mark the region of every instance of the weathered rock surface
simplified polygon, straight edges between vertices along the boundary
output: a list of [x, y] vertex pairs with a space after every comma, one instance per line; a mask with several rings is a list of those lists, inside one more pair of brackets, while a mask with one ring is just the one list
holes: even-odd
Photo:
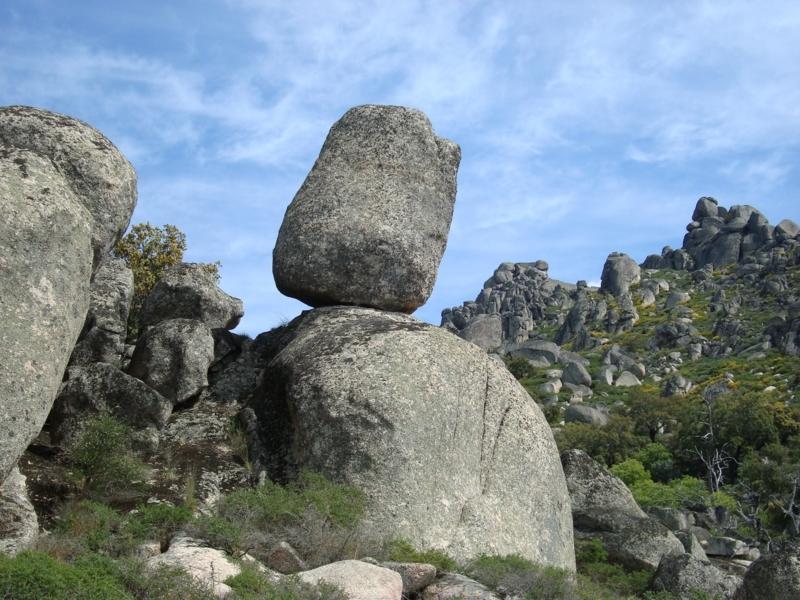
[[220, 550], [204, 546], [202, 541], [197, 540], [184, 536], [177, 536], [171, 542], [168, 550], [147, 560], [147, 566], [154, 570], [161, 567], [182, 568], [191, 576], [210, 587], [217, 598], [224, 598], [233, 592], [232, 588], [223, 582], [228, 578], [238, 575], [241, 571], [241, 567], [230, 557]]
[[573, 569], [574, 563], [569, 500], [552, 434], [540, 410], [507, 370], [484, 352], [445, 331], [400, 314], [360, 308], [331, 307], [305, 313], [290, 324], [283, 347], [265, 369], [263, 394], [254, 403], [265, 448], [264, 464], [270, 477], [281, 481], [303, 466], [363, 489], [369, 499], [364, 527], [377, 537], [405, 537], [416, 546], [441, 548], [460, 560], [482, 553], [521, 555], [539, 563]]
[[566, 408], [564, 418], [567, 423], [575, 422], [576, 423], [585, 423], [597, 426], [603, 426], [607, 425], [609, 418], [609, 414], [594, 407], [578, 403], [570, 405]]
[[608, 293], [614, 296], [620, 296], [624, 294], [628, 294], [631, 285], [639, 282], [641, 277], [640, 268], [638, 264], [630, 257], [624, 253], [613, 252], [608, 257], [603, 268], [601, 278], [601, 291]]
[[739, 578], [723, 572], [709, 562], [704, 562], [688, 554], [665, 556], [661, 561], [651, 583], [651, 589], [655, 591], [666, 591], [671, 593], [679, 600], [694, 600], [701, 592], [707, 597], [725, 600], [732, 598], [740, 583]]
[[656, 521], [647, 517], [635, 501], [625, 484], [581, 450], [570, 450], [562, 453], [561, 458], [572, 503], [573, 521], [577, 534], [586, 537], [598, 537], [603, 541], [610, 558], [633, 569], [656, 568], [664, 555], [683, 554], [683, 545], [668, 529]]
[[264, 558], [264, 564], [268, 567], [282, 574], [293, 574], [298, 572], [307, 570], [307, 566], [305, 562], [291, 545], [282, 541], [272, 547]]
[[437, 570], [435, 566], [430, 564], [422, 563], [390, 562], [383, 562], [379, 564], [400, 574], [403, 584], [403, 594], [406, 595], [416, 594], [435, 581], [437, 574]]
[[403, 592], [403, 583], [400, 575], [395, 571], [365, 562], [354, 560], [344, 560], [299, 573], [298, 577], [304, 582], [316, 585], [324, 581], [339, 587], [350, 600], [400, 600]]
[[198, 395], [208, 384], [207, 373], [214, 356], [214, 340], [208, 327], [199, 321], [187, 319], [173, 319], [161, 322], [147, 330], [138, 340], [128, 370], [129, 374], [141, 380], [175, 404], [184, 402]]
[[172, 411], [172, 402], [141, 381], [106, 363], [95, 363], [85, 367], [73, 367], [68, 370], [69, 378], [60, 389], [49, 418], [52, 439], [55, 443], [69, 445], [87, 419], [99, 414], [110, 414], [120, 421], [136, 429], [160, 429], [165, 425]]
[[459, 336], [468, 341], [473, 343], [487, 351], [493, 351], [499, 348], [502, 344], [502, 331], [503, 333], [502, 319], [497, 315], [479, 315], [466, 326], [463, 330], [459, 332]]
[[492, 592], [485, 586], [465, 576], [454, 573], [445, 573], [435, 582], [424, 590], [422, 594], [422, 600], [499, 600], [500, 597]]
[[782, 550], [761, 558], [753, 563], [744, 576], [743, 582], [735, 596], [735, 600], [760, 600], [768, 598], [772, 600], [794, 600], [800, 597], [800, 551], [795, 547]]
[[90, 286], [90, 299], [89, 310], [80, 335], [69, 361], [71, 365], [87, 366], [93, 363], [103, 362], [119, 366], [124, 352], [128, 316], [133, 293], [133, 274], [122, 259], [108, 256], [95, 274]]
[[22, 106], [0, 107], [0, 148], [15, 148], [28, 151], [50, 161], [79, 201], [91, 214], [93, 263], [95, 271], [105, 259], [109, 251], [127, 228], [137, 200], [136, 174], [132, 166], [112, 143], [101, 133], [86, 123], [70, 117], [45, 110]]
[[210, 328], [234, 329], [244, 314], [243, 304], [241, 300], [227, 294], [219, 288], [216, 277], [205, 265], [196, 263], [181, 263], [166, 270], [163, 276], [155, 285], [143, 304], [139, 319], [140, 327], [145, 328], [169, 319], [191, 319], [200, 321]]
[[461, 152], [456, 144], [435, 135], [427, 118], [419, 111], [402, 107], [367, 105], [350, 109], [331, 129], [314, 167], [287, 209], [273, 253], [273, 272], [279, 291], [313, 306], [352, 304], [410, 313], [423, 304], [431, 293], [449, 231], [456, 191], [456, 175]]
[[0, 554], [13, 555], [29, 546], [36, 538], [38, 534], [38, 521], [36, 513], [29, 499], [26, 484], [26, 479], [15, 466], [0, 486]]
[[[92, 217], [50, 161], [29, 151], [10, 148], [3, 142], [0, 147], [0, 332], [2, 351], [0, 358], [0, 482], [5, 478], [24, 450], [41, 429], [53, 403], [69, 356], [85, 318], [89, 300], [89, 284], [92, 262]], [[0, 135], [4, 135], [4, 127], [0, 125]]]

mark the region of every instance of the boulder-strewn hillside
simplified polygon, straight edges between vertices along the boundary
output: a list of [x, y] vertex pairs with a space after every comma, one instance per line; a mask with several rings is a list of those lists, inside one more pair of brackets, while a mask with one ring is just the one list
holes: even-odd
[[[757, 209], [749, 206], [722, 207], [711, 197], [698, 200], [682, 248], [648, 256], [641, 265], [618, 251], [609, 255], [602, 272], [600, 289], [549, 279], [547, 262], [501, 263], [474, 301], [442, 311], [442, 327], [501, 357], [546, 413], [561, 449], [572, 500], [577, 540], [601, 541], [612, 558], [630, 568], [659, 568], [653, 587], [682, 595], [701, 580], [716, 581], [705, 593], [730, 597], [738, 586], [689, 560], [666, 562], [671, 553], [654, 528], [655, 521], [674, 531], [688, 552], [738, 578], [758, 555], [771, 552], [800, 535], [800, 236], [798, 225], [787, 219], [773, 227]], [[615, 474], [634, 492], [625, 514], [596, 487]], [[596, 505], [589, 511], [575, 493], [588, 485]], [[651, 525], [633, 524], [632, 520], [645, 518], [634, 499], [648, 512]], [[611, 469], [601, 474], [592, 458]]]

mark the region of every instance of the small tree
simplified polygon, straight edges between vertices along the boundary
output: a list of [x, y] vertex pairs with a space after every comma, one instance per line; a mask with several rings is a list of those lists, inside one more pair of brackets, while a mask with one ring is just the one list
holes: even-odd
[[116, 245], [113, 250], [114, 255], [124, 260], [134, 274], [134, 291], [128, 321], [128, 337], [134, 337], [138, 332], [138, 318], [145, 299], [167, 268], [181, 262], [186, 248], [186, 235], [175, 226], [167, 224], [162, 227], [153, 226], [149, 223], [140, 223], [133, 226], [130, 230]]

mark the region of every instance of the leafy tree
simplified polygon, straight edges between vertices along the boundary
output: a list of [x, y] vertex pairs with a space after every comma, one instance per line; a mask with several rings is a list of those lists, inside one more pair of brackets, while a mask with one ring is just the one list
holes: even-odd
[[683, 410], [684, 401], [680, 398], [673, 397], [669, 398], [654, 394], [649, 394], [636, 390], [630, 393], [628, 401], [628, 414], [634, 422], [634, 430], [639, 434], [647, 435], [651, 442], [655, 442], [659, 434], [667, 432], [674, 428]]
[[186, 248], [186, 235], [175, 226], [168, 224], [161, 227], [154, 226], [149, 223], [140, 223], [133, 226], [130, 230], [116, 245], [113, 250], [114, 255], [124, 260], [134, 273], [134, 292], [128, 322], [129, 337], [134, 337], [138, 332], [138, 317], [145, 299], [167, 268], [181, 262]]

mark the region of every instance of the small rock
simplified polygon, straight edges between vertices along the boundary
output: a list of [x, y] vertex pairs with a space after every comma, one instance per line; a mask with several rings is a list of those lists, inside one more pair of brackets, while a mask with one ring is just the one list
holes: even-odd
[[628, 371], [623, 371], [617, 378], [614, 384], [617, 387], [633, 387], [641, 385], [641, 381], [632, 373]]
[[390, 569], [400, 574], [403, 582], [403, 594], [408, 595], [417, 593], [431, 584], [436, 579], [437, 571], [436, 567], [430, 564], [420, 563], [384, 562], [379, 566]]
[[344, 560], [299, 573], [299, 578], [306, 583], [315, 584], [325, 581], [341, 588], [349, 600], [400, 600], [403, 593], [403, 581], [400, 574], [390, 569], [355, 560]]
[[38, 522], [36, 513], [28, 497], [26, 478], [15, 465], [0, 487], [0, 554], [12, 555], [25, 549], [34, 542], [38, 535]]
[[422, 596], [422, 600], [500, 600], [500, 597], [496, 595], [483, 585], [462, 575], [451, 573], [446, 573], [435, 582], [424, 589]]
[[293, 574], [298, 572], [307, 570], [307, 566], [303, 560], [293, 547], [282, 540], [268, 552], [264, 562], [267, 567], [284, 574]]

